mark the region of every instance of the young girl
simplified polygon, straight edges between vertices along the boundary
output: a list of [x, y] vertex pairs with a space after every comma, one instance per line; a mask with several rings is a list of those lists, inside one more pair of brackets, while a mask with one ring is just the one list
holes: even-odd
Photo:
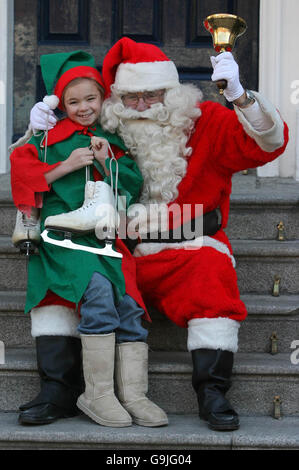
[[[121, 240], [117, 238], [114, 249], [122, 253], [122, 259], [94, 254], [89, 252], [69, 249], [43, 242], [39, 245], [39, 254], [30, 256], [25, 312], [38, 313], [40, 307], [61, 305], [67, 307], [80, 306], [80, 321], [78, 329], [82, 343], [85, 392], [78, 397], [77, 406], [86, 414], [99, 424], [118, 427], [131, 425], [132, 421], [143, 426], [158, 426], [167, 424], [167, 418], [163, 410], [146, 398], [147, 386], [147, 330], [142, 327], [141, 318], [148, 316], [136, 285], [134, 260]], [[34, 135], [26, 145], [15, 149], [11, 156], [11, 177], [13, 198], [17, 208], [29, 214], [31, 207], [41, 207], [41, 230], [47, 218], [77, 210], [93, 194], [88, 194], [90, 183], [86, 185], [86, 167], [94, 165], [90, 175], [90, 181], [103, 180], [110, 183], [108, 149], [108, 141], [118, 162], [118, 187], [121, 193], [127, 195], [131, 204], [137, 199], [142, 183], [142, 178], [136, 165], [127, 155], [125, 146], [117, 136], [105, 133], [98, 124], [103, 98], [103, 82], [91, 56], [81, 51], [41, 56], [41, 70], [48, 94], [54, 91], [59, 100], [59, 107], [65, 111], [67, 116], [45, 135]], [[74, 415], [74, 399], [79, 395], [68, 387], [68, 378], [79, 369], [74, 353], [68, 346], [69, 337], [60, 337], [59, 345], [48, 336], [39, 335], [37, 339], [37, 352], [38, 368], [42, 381], [41, 393], [29, 406], [25, 405], [19, 419], [21, 423], [37, 423], [50, 422], [59, 417]], [[90, 247], [102, 247], [103, 243], [99, 241], [93, 231], [76, 237], [76, 243]], [[117, 398], [114, 392], [114, 371], [116, 379]]]

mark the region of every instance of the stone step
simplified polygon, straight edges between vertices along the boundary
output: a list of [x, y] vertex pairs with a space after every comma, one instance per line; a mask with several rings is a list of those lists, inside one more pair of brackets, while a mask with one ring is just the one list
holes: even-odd
[[10, 184], [10, 174], [8, 173], [6, 174], [1, 174], [0, 177], [0, 235], [4, 235], [11, 236], [15, 223], [16, 208], [13, 203], [12, 198]]
[[299, 183], [291, 178], [257, 178], [251, 175], [246, 176], [238, 174], [233, 177], [232, 184], [232, 192], [230, 200], [230, 217], [226, 232], [230, 239], [256, 239], [273, 240], [277, 239], [278, 235], [277, 225], [282, 221], [284, 226], [284, 237], [288, 240], [297, 239], [299, 231], [299, 213], [298, 209], [299, 199]]
[[[290, 347], [293, 341], [296, 340], [296, 334], [299, 330], [299, 295], [283, 295], [279, 297], [275, 297], [267, 295], [245, 294], [240, 297], [247, 307], [248, 315], [245, 321], [241, 323], [239, 334], [239, 352], [263, 352], [268, 353], [272, 351], [272, 344], [271, 337], [275, 332], [277, 339], [277, 345], [278, 351], [287, 353], [291, 351]], [[185, 351], [187, 342], [187, 329], [181, 328], [177, 326], [164, 315], [154, 310], [150, 310], [152, 322], [148, 327], [149, 332], [148, 343], [154, 350]]]
[[[299, 199], [299, 182], [291, 178], [257, 178], [255, 174], [244, 175], [237, 173], [232, 180], [232, 184], [230, 219], [226, 231], [230, 239], [260, 239], [275, 240], [277, 237], [277, 225], [282, 221], [285, 228], [285, 236], [287, 240], [297, 239], [299, 231], [299, 213], [298, 209]], [[0, 235], [11, 236], [15, 223], [15, 219], [16, 209], [13, 204], [10, 187], [10, 174], [0, 175]]]
[[[278, 352], [289, 353], [292, 342], [297, 338], [295, 332], [299, 330], [298, 326], [299, 320], [299, 295], [284, 295], [277, 297], [262, 295], [249, 294], [240, 296], [248, 309], [248, 317], [241, 325], [239, 332], [239, 352], [271, 352], [272, 347], [271, 335], [276, 332]], [[6, 347], [16, 347], [33, 346], [33, 340], [31, 336], [31, 328], [30, 315], [24, 313], [25, 291], [5, 291], [0, 293], [0, 338], [4, 343]], [[187, 329], [178, 327], [165, 316], [150, 308], [152, 323], [145, 322], [144, 326], [149, 330], [148, 344], [154, 351], [186, 351], [187, 339]]]
[[[243, 197], [239, 195], [232, 195], [231, 200], [230, 219], [227, 227], [225, 230], [230, 239], [254, 239], [275, 240], [278, 236], [278, 232], [277, 225], [282, 221], [284, 226], [284, 235], [285, 239], [290, 240], [298, 238], [299, 228], [299, 222], [298, 199], [282, 201], [270, 200], [267, 198], [256, 200], [255, 198]], [[0, 235], [10, 237], [14, 229], [16, 217], [16, 209], [10, 200], [1, 199], [0, 202]]]
[[14, 229], [16, 218], [16, 214], [17, 210], [16, 209], [13, 205], [10, 200], [5, 201], [3, 198], [1, 201], [0, 199], [0, 234], [3, 235], [8, 236], [8, 237], [12, 235]]
[[230, 239], [242, 239], [265, 240], [277, 240], [279, 235], [278, 226], [282, 221], [283, 225], [283, 236], [285, 240], [294, 240], [298, 238], [299, 228], [299, 217], [298, 204], [290, 205], [277, 205], [276, 203], [270, 204], [250, 203], [246, 204], [239, 201], [231, 204], [230, 216], [228, 224], [225, 231]]
[[[299, 282], [299, 240], [281, 242], [268, 240], [232, 240], [232, 246], [237, 265], [236, 269], [237, 271], [239, 288], [241, 293], [249, 293], [272, 294], [275, 276], [280, 276], [280, 292], [283, 294], [297, 294]], [[0, 240], [0, 290], [22, 290], [26, 289], [26, 280], [27, 276], [26, 269], [26, 255], [20, 255], [18, 250], [13, 246], [10, 238], [1, 235]]]
[[[254, 239], [275, 240], [278, 236], [278, 232], [277, 225], [282, 221], [284, 226], [284, 237], [288, 240], [297, 239], [299, 231], [299, 219], [298, 202], [285, 201], [285, 203], [274, 201], [252, 200], [247, 198], [237, 197], [231, 197], [230, 219], [225, 231], [230, 239]], [[0, 202], [0, 234], [9, 237], [12, 235], [14, 229], [16, 217], [16, 210], [11, 201], [1, 201]]]
[[[281, 353], [276, 355], [252, 353], [236, 353], [233, 374], [233, 386], [227, 395], [238, 412], [243, 415], [272, 416], [274, 408], [273, 400], [275, 396], [280, 396], [282, 403], [282, 412], [284, 416], [299, 416], [299, 365], [295, 364], [296, 360], [291, 361], [291, 355]], [[190, 353], [178, 352], [149, 352], [149, 396], [168, 413], [182, 414], [197, 413], [197, 400], [191, 384], [192, 366]], [[29, 348], [12, 349], [7, 348], [5, 352], [5, 363], [0, 366], [0, 411], [15, 411], [22, 404], [32, 399], [39, 392], [39, 380], [36, 368], [35, 349]]]
[[[0, 450], [15, 450], [101, 450], [97, 457], [97, 463], [107, 465], [112, 461], [107, 458], [118, 458], [122, 456], [140, 458], [138, 467], [147, 464], [152, 465], [157, 464], [157, 453], [148, 451], [160, 451], [162, 456], [173, 455], [174, 450], [190, 450], [190, 452], [183, 452], [175, 454], [186, 458], [190, 454], [191, 463], [185, 463], [186, 468], [195, 468], [195, 464], [199, 464], [197, 450], [296, 450], [299, 446], [299, 436], [298, 431], [299, 417], [285, 417], [280, 420], [273, 419], [269, 417], [240, 417], [240, 429], [236, 431], [223, 433], [210, 430], [206, 424], [195, 415], [183, 415], [169, 414], [169, 426], [157, 428], [148, 428], [135, 425], [125, 428], [115, 428], [100, 426], [82, 414], [76, 417], [58, 421], [46, 426], [22, 426], [17, 423], [17, 413], [0, 413]], [[132, 452], [124, 454], [122, 450]], [[182, 460], [179, 465], [184, 466]]]
[[19, 254], [19, 250], [14, 247], [11, 241], [11, 237], [0, 236], [0, 290], [22, 290], [26, 289], [27, 275], [26, 268], [27, 270], [27, 260], [26, 255]]
[[275, 278], [279, 277], [280, 281], [279, 286], [279, 290], [281, 294], [297, 294], [299, 282], [299, 240], [290, 241], [252, 240], [232, 240], [231, 242], [235, 258], [237, 263], [236, 268], [239, 288], [241, 293], [249, 293], [272, 294], [274, 285]]
[[6, 347], [16, 347], [33, 346], [33, 340], [31, 334], [31, 325], [30, 314], [24, 314], [24, 310], [26, 294], [25, 291], [2, 291], [0, 294], [0, 340], [3, 341]]

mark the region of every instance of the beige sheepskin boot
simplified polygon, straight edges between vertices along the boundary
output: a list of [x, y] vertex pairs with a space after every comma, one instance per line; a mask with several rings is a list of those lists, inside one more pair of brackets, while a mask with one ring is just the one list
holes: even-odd
[[160, 408], [146, 397], [148, 389], [148, 344], [141, 342], [128, 342], [116, 344], [116, 360], [115, 364], [116, 384], [116, 393], [122, 405], [132, 417], [134, 423], [143, 426], [153, 427], [167, 425], [168, 421], [166, 413]]
[[103, 335], [81, 335], [83, 359], [83, 370], [86, 388], [84, 393], [80, 395], [77, 401], [77, 407], [93, 420], [99, 424], [106, 426], [117, 427], [124, 427], [132, 425], [132, 420], [129, 414], [120, 404], [114, 393], [114, 370], [115, 348], [115, 333]]

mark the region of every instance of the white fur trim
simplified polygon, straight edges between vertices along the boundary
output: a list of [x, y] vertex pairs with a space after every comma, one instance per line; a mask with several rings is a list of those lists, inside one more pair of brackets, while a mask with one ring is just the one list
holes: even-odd
[[80, 336], [77, 330], [77, 328], [79, 321], [78, 313], [73, 309], [59, 305], [52, 305], [50, 306], [38, 307], [31, 310], [31, 331], [32, 337], [43, 336], [47, 335], [52, 336], [67, 336], [78, 337]]
[[14, 149], [15, 149], [26, 144], [29, 141], [33, 134], [34, 133], [32, 128], [31, 125], [30, 123], [25, 134], [21, 137], [14, 143], [10, 145], [8, 149], [10, 154], [11, 153], [12, 153]]
[[234, 268], [236, 267], [236, 263], [235, 259], [231, 254], [228, 247], [224, 243], [207, 236], [202, 237], [198, 237], [193, 240], [175, 243], [141, 243], [135, 248], [134, 255], [136, 257], [146, 256], [151, 254], [155, 254], [167, 249], [177, 249], [194, 250], [206, 247], [210, 247], [228, 256], [232, 263]]
[[272, 120], [273, 126], [269, 129], [265, 131], [260, 132], [256, 130], [246, 118], [241, 110], [235, 105], [234, 108], [239, 120], [247, 134], [254, 139], [261, 149], [267, 152], [272, 152], [279, 148], [283, 145], [284, 141], [284, 124], [282, 119], [279, 113], [273, 104], [263, 97], [260, 93], [252, 91], [252, 92], [262, 111], [266, 116]]
[[154, 90], [166, 88], [172, 88], [178, 86], [179, 82], [179, 76], [176, 67], [172, 61], [156, 61], [154, 62], [124, 63], [121, 63], [118, 67], [115, 79], [114, 88], [116, 91], [118, 90], [130, 92], [135, 92], [149, 90]]
[[197, 318], [193, 319], [188, 322], [188, 338], [187, 343], [188, 351], [205, 348], [208, 349], [220, 349], [226, 351], [237, 352], [238, 348], [238, 332], [240, 325], [238, 321], [227, 318], [219, 317], [217, 318]]

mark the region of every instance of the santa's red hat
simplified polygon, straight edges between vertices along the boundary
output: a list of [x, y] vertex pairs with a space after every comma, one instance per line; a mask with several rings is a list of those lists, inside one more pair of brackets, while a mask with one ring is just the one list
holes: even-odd
[[179, 76], [175, 64], [157, 47], [153, 45], [145, 43], [138, 43], [124, 36], [110, 49], [105, 58], [103, 64], [102, 73], [105, 85], [107, 95], [110, 95], [110, 86], [114, 86], [115, 91], [126, 92], [134, 92], [172, 88], [178, 86], [179, 82]]

